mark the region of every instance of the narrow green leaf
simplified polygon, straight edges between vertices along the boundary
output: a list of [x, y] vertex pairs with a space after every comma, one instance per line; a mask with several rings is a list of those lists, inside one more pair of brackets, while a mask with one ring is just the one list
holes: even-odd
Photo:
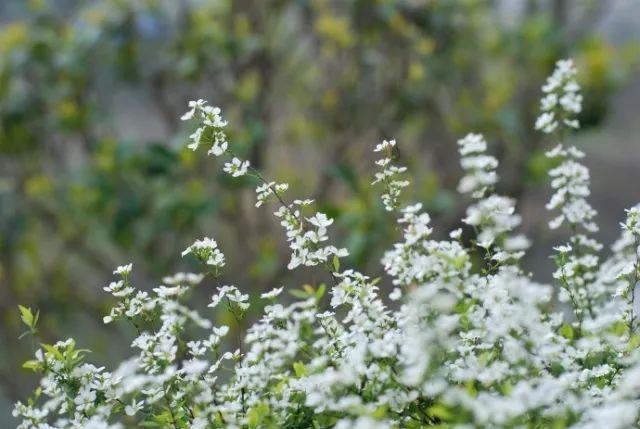
[[339, 272], [340, 270], [340, 259], [337, 257], [339, 256], [334, 255], [333, 260], [333, 266], [334, 272]]

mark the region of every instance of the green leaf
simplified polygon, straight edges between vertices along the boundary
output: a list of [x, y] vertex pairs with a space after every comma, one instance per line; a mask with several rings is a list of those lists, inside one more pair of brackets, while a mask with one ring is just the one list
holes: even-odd
[[562, 336], [568, 339], [573, 339], [574, 337], [574, 331], [571, 325], [566, 323], [560, 328], [559, 332]]
[[298, 299], [305, 299], [308, 297], [308, 293], [305, 292], [305, 291], [297, 289], [296, 289], [288, 291], [290, 292], [288, 293]]
[[21, 305], [18, 305], [19, 310], [21, 314], [21, 319], [23, 323], [27, 326], [31, 328], [34, 326], [34, 317], [30, 308], [25, 307]]
[[52, 345], [46, 344], [42, 344], [42, 346], [45, 350], [48, 353], [52, 355], [58, 360], [62, 361], [64, 358], [62, 354], [57, 348]]
[[429, 408], [429, 414], [440, 419], [445, 421], [450, 420], [453, 416], [453, 415], [449, 409], [445, 406], [441, 404], [437, 404]]
[[339, 272], [340, 270], [340, 261], [338, 257], [339, 256], [334, 255], [333, 260], [333, 266], [334, 272]]
[[40, 313], [40, 310], [37, 310], [34, 317], [33, 322], [33, 323], [32, 327], [35, 328], [38, 322]]
[[306, 369], [303, 363], [299, 361], [293, 363], [293, 368], [295, 373], [298, 378], [302, 377], [307, 374], [306, 373]]
[[326, 285], [325, 283], [321, 283], [318, 288], [315, 294], [316, 300], [319, 301], [324, 295], [326, 291]]
[[41, 362], [37, 360], [29, 360], [25, 362], [24, 362], [22, 366], [23, 368], [35, 371], [39, 370], [41, 366]]
[[387, 417], [387, 414], [388, 410], [386, 405], [382, 406], [380, 406], [374, 411], [373, 416], [376, 420], [381, 420]]
[[247, 414], [248, 424], [249, 428], [253, 429], [254, 428], [263, 427], [264, 420], [269, 416], [270, 411], [268, 405], [264, 403], [261, 403], [251, 409]]
[[640, 335], [636, 334], [632, 335], [630, 339], [629, 340], [628, 346], [629, 350], [633, 350], [637, 348], [640, 344]]

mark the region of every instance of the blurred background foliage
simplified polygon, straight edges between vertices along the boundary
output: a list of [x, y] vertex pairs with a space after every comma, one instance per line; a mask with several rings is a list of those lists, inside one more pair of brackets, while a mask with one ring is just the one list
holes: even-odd
[[[455, 141], [469, 131], [484, 132], [502, 163], [503, 191], [516, 198], [546, 182], [547, 162], [539, 135], [532, 130], [541, 84], [557, 59], [571, 54], [579, 65], [586, 103], [581, 120], [587, 129], [599, 126], [608, 116], [611, 94], [639, 69], [637, 40], [614, 41], [596, 30], [614, 2], [550, 0], [493, 1], [365, 0], [58, 0], [6, 1], [0, 5], [0, 387], [6, 401], [14, 400], [30, 387], [17, 369], [29, 350], [28, 341], [21, 342], [17, 303], [41, 309], [41, 334], [48, 340], [77, 334], [88, 348], [116, 354], [128, 343], [128, 334], [102, 328], [101, 319], [109, 304], [101, 290], [116, 265], [133, 261], [136, 281], [141, 288], [151, 288], [164, 274], [197, 268], [178, 256], [197, 236], [215, 236], [230, 261], [224, 279], [253, 292], [284, 284], [290, 287], [323, 281], [320, 273], [298, 278], [283, 270], [288, 256], [276, 224], [264, 209], [254, 209], [254, 184], [249, 180], [233, 181], [219, 173], [217, 161], [184, 149], [190, 128], [179, 121], [189, 99], [204, 98], [222, 108], [230, 122], [230, 137], [237, 150], [271, 177], [291, 183], [291, 197], [314, 197], [323, 211], [336, 218], [338, 240], [352, 252], [348, 263], [380, 274], [379, 257], [395, 233], [370, 184], [372, 174], [372, 146], [384, 138], [395, 138], [413, 177], [410, 198], [423, 201], [442, 233], [456, 226], [466, 205], [454, 196], [459, 173]], [[204, 302], [212, 292], [210, 284], [199, 290]]]

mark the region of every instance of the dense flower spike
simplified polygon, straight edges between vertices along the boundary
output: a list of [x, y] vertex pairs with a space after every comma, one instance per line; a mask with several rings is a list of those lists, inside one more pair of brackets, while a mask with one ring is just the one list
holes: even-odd
[[541, 101], [542, 113], [536, 124], [536, 128], [553, 135], [557, 143], [555, 147], [546, 153], [547, 157], [554, 160], [558, 166], [550, 170], [551, 186], [554, 192], [546, 208], [559, 213], [549, 223], [550, 229], [556, 229], [564, 224], [568, 225], [572, 233], [570, 242], [557, 248], [556, 260], [558, 268], [554, 274], [561, 286], [560, 301], [571, 304], [576, 318], [575, 324], [579, 331], [586, 318], [592, 319], [599, 313], [598, 309], [606, 300], [603, 288], [597, 278], [599, 262], [598, 253], [603, 246], [587, 235], [598, 231], [595, 221], [596, 212], [586, 199], [590, 194], [590, 177], [588, 169], [578, 161], [585, 156], [583, 152], [573, 146], [567, 146], [564, 141], [568, 131], [579, 128], [579, 123], [575, 117], [581, 110], [582, 97], [579, 92], [580, 88], [576, 80], [577, 72], [571, 60], [562, 60], [557, 62], [555, 70], [541, 90], [546, 94]]
[[381, 197], [384, 206], [387, 211], [391, 211], [396, 210], [399, 206], [399, 199], [402, 189], [410, 185], [408, 180], [400, 180], [396, 177], [407, 171], [406, 167], [394, 165], [394, 161], [398, 158], [398, 152], [395, 140], [385, 141], [376, 145], [374, 152], [382, 152], [384, 157], [375, 162], [383, 171], [375, 173], [375, 179], [371, 184], [383, 183], [384, 191]]
[[515, 213], [515, 201], [510, 198], [494, 194], [494, 186], [498, 180], [497, 172], [498, 160], [494, 157], [486, 154], [487, 143], [481, 134], [469, 134], [458, 142], [461, 159], [461, 165], [465, 173], [458, 186], [458, 191], [462, 193], [470, 193], [473, 198], [478, 201], [468, 208], [463, 222], [473, 227], [476, 232], [476, 245], [484, 250], [487, 264], [492, 270], [504, 263], [524, 257], [524, 251], [530, 244], [524, 235], [513, 235], [509, 234], [522, 222], [520, 216]]
[[580, 227], [589, 232], [594, 232], [598, 230], [597, 225], [593, 222], [596, 212], [585, 199], [590, 195], [590, 177], [588, 169], [577, 161], [585, 154], [572, 146], [566, 149], [560, 144], [552, 150], [546, 153], [547, 157], [560, 161], [559, 166], [549, 171], [549, 175], [552, 179], [551, 185], [555, 192], [547, 205], [547, 210], [559, 210], [560, 214], [549, 223], [550, 229], [556, 229], [566, 222], [573, 228]]
[[497, 158], [485, 154], [488, 145], [481, 134], [469, 134], [458, 142], [462, 168], [465, 170], [466, 174], [461, 180], [458, 187], [459, 192], [464, 193], [471, 193], [476, 198], [481, 198], [489, 188], [497, 183], [498, 177], [495, 171], [498, 165]]
[[[572, 234], [568, 243], [555, 247], [558, 268], [554, 276], [561, 291], [559, 297], [571, 303], [573, 315], [553, 306], [554, 286], [538, 284], [518, 265], [529, 241], [514, 232], [520, 222], [513, 199], [495, 193], [497, 160], [486, 153], [488, 145], [481, 135], [470, 134], [458, 142], [464, 174], [458, 190], [474, 198], [462, 222], [476, 234], [469, 240], [461, 228], [451, 232], [447, 240], [433, 240], [431, 218], [419, 203], [400, 208], [399, 194], [409, 183], [396, 177], [406, 170], [397, 165], [396, 141], [383, 141], [374, 151], [384, 153], [375, 182], [384, 184], [383, 202], [387, 211], [397, 211], [402, 237], [382, 258], [386, 278], [373, 278], [340, 264], [347, 251], [330, 244], [328, 232], [335, 220], [313, 208], [313, 200], [284, 201], [287, 184], [268, 181], [229, 147], [219, 109], [208, 107], [203, 100], [193, 101], [183, 119], [197, 118], [201, 123], [189, 147], [195, 150], [204, 143], [214, 155], [228, 157], [223, 169], [233, 177], [249, 175], [259, 180], [256, 206], [273, 203], [291, 251], [290, 269], [316, 265], [327, 269], [330, 283], [328, 304], [322, 304], [326, 284], [305, 285], [291, 304], [279, 303], [285, 285], [262, 294], [255, 302], [241, 287], [217, 284], [226, 260], [215, 239], [203, 238], [185, 249], [182, 256], [193, 255], [203, 266], [204, 274], [180, 273], [168, 276], [149, 293], [134, 288], [131, 263], [115, 269], [116, 279], [105, 288], [116, 300], [104, 323], [120, 320], [130, 323], [137, 333], [131, 345], [136, 353], [112, 372], [85, 362], [86, 354], [71, 340], [41, 345], [25, 366], [44, 376], [30, 401], [16, 404], [12, 414], [20, 420], [19, 429], [54, 429], [156, 427], [179, 429], [240, 428], [329, 428], [383, 429], [435, 427], [476, 428], [625, 428], [639, 426], [640, 356], [635, 290], [640, 278], [640, 205], [629, 209], [611, 256], [602, 262], [597, 255], [602, 246], [588, 235], [595, 230], [594, 211], [585, 200], [589, 193], [588, 170], [577, 161], [583, 153], [564, 144], [565, 131], [576, 127], [581, 100], [572, 61], [561, 61], [543, 89], [542, 114], [536, 127], [559, 138], [560, 145], [549, 153], [560, 162], [551, 172], [554, 194], [548, 208], [561, 212], [553, 225], [569, 224]], [[208, 309], [218, 314], [208, 318], [185, 306], [190, 290], [203, 282], [206, 274], [217, 286]], [[251, 305], [264, 305], [262, 317], [247, 328], [245, 335], [230, 335], [231, 326], [215, 324], [210, 320], [224, 320], [241, 327]], [[38, 316], [21, 307], [22, 320], [34, 334]], [[386, 298], [399, 304], [395, 309], [387, 307]]]
[[623, 282], [617, 293], [624, 298], [624, 306], [623, 314], [629, 330], [629, 334], [632, 335], [636, 332], [637, 319], [635, 307], [635, 290], [640, 280], [640, 205], [627, 210], [627, 217], [624, 223], [622, 223], [623, 235], [623, 239], [628, 243], [628, 247], [630, 251], [626, 259], [618, 269], [618, 274], [617, 278]]
[[570, 129], [575, 129], [579, 128], [579, 121], [574, 117], [582, 111], [582, 95], [579, 93], [580, 87], [576, 80], [577, 71], [571, 59], [564, 59], [557, 62], [555, 70], [541, 89], [545, 95], [540, 102], [541, 114], [536, 121], [535, 128], [545, 133], [550, 134], [556, 132], [562, 127], [566, 127]]

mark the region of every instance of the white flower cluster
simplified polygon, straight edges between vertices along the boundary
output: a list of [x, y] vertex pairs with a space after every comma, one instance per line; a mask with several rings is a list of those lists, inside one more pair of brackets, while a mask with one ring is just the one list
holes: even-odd
[[206, 237], [200, 240], [197, 240], [190, 246], [185, 249], [182, 253], [183, 257], [189, 254], [193, 254], [202, 264], [213, 269], [216, 275], [220, 272], [218, 271], [223, 268], [226, 264], [224, 255], [217, 246], [217, 242], [210, 238]]
[[391, 211], [396, 210], [399, 206], [399, 199], [402, 189], [410, 185], [408, 180], [398, 180], [397, 176], [407, 171], [406, 167], [392, 164], [397, 158], [397, 148], [395, 140], [385, 140], [381, 143], [376, 145], [374, 152], [383, 152], [385, 156], [375, 162], [383, 171], [375, 173], [375, 179], [371, 184], [383, 183], [384, 191], [381, 196], [382, 201], [386, 210]]
[[577, 161], [584, 156], [584, 153], [573, 146], [565, 149], [561, 143], [552, 150], [546, 153], [547, 157], [561, 161], [559, 166], [549, 171], [549, 175], [552, 179], [551, 185], [555, 192], [547, 205], [547, 210], [554, 210], [559, 209], [560, 214], [549, 223], [550, 229], [556, 229], [566, 222], [573, 227], [581, 227], [590, 232], [596, 232], [598, 228], [593, 219], [596, 213], [586, 199], [590, 193], [590, 177], [588, 169]]
[[637, 323], [635, 312], [635, 290], [640, 280], [640, 205], [627, 210], [627, 216], [625, 222], [621, 224], [623, 231], [623, 236], [620, 240], [627, 243], [626, 246], [617, 245], [624, 251], [626, 258], [622, 258], [621, 264], [616, 271], [617, 273], [617, 279], [621, 281], [616, 294], [624, 299], [624, 311], [623, 316], [631, 333], [635, 330]]
[[582, 95], [579, 93], [580, 87], [576, 80], [577, 71], [571, 59], [557, 61], [555, 71], [549, 76], [546, 83], [541, 89], [545, 95], [542, 99], [540, 105], [542, 112], [536, 121], [535, 129], [543, 132], [549, 134], [556, 132], [559, 128], [561, 124], [571, 129], [575, 129], [579, 128], [579, 121], [574, 117], [582, 111]]
[[[276, 198], [280, 204], [279, 208], [274, 214], [285, 229], [292, 253], [288, 268], [293, 269], [300, 265], [309, 266], [332, 264], [333, 258], [340, 258], [348, 255], [347, 250], [343, 248], [339, 249], [332, 245], [323, 245], [328, 239], [327, 228], [333, 223], [333, 219], [328, 218], [324, 213], [318, 213], [308, 218], [304, 218], [302, 212], [304, 208], [312, 204], [313, 200], [296, 200], [291, 203], [286, 203], [281, 195], [288, 189], [288, 184], [267, 181], [256, 171], [254, 175], [262, 182], [256, 187], [257, 201], [255, 206], [259, 207], [272, 197]], [[219, 108], [208, 109], [204, 100], [189, 102], [190, 110], [182, 118], [186, 120], [193, 118], [196, 113], [200, 112], [201, 125], [198, 130], [207, 130], [213, 126], [215, 132], [228, 124], [221, 119]], [[183, 252], [183, 256], [188, 253], [194, 253], [202, 262], [215, 267], [216, 271], [224, 265], [224, 255], [216, 249], [216, 242], [207, 238], [196, 243]], [[226, 152], [232, 159], [224, 164], [223, 171], [235, 178], [246, 175], [250, 167], [250, 163], [235, 156], [225, 139], [224, 144], [220, 143], [221, 151], [217, 150], [215, 142], [212, 150], [216, 156], [221, 156]], [[380, 149], [393, 147], [396, 142], [384, 142], [384, 145], [378, 145]], [[192, 145], [188, 146], [195, 150], [199, 145]], [[401, 186], [391, 180], [392, 186]], [[397, 172], [405, 170], [399, 168]]]
[[206, 105], [206, 101], [201, 99], [189, 102], [190, 110], [180, 118], [184, 121], [190, 120], [196, 117], [201, 121], [201, 125], [196, 130], [190, 137], [192, 142], [187, 146], [195, 152], [201, 144], [205, 144], [209, 146], [208, 155], [221, 156], [227, 151], [228, 145], [226, 134], [224, 130], [228, 122], [222, 118], [220, 108]]
[[109, 315], [103, 318], [104, 323], [109, 323], [115, 320], [123, 317], [132, 318], [138, 315], [144, 310], [144, 306], [147, 301], [148, 295], [145, 291], [137, 291], [130, 285], [130, 275], [132, 268], [132, 264], [119, 267], [112, 273], [121, 277], [121, 279], [110, 283], [104, 290], [114, 296], [120, 302], [112, 308]]
[[[569, 243], [556, 247], [556, 260], [558, 268], [553, 275], [561, 284], [560, 300], [571, 304], [576, 318], [575, 327], [581, 329], [587, 311], [590, 317], [594, 317], [597, 304], [606, 298], [606, 285], [597, 277], [600, 265], [598, 254], [603, 246], [588, 235], [597, 231], [598, 227], [594, 220], [596, 212], [587, 200], [590, 193], [590, 171], [579, 161], [584, 157], [584, 153], [575, 147], [566, 145], [562, 139], [562, 133], [555, 133], [559, 140], [555, 147], [546, 153], [547, 157], [554, 160], [557, 166], [549, 171], [551, 186], [554, 192], [545, 208], [559, 213], [549, 222], [550, 229], [556, 229], [567, 223], [573, 233]], [[580, 88], [576, 81], [576, 71], [571, 60], [562, 60], [557, 63], [556, 68], [543, 89], [545, 95], [541, 103], [542, 113], [535, 127], [546, 133], [555, 132], [558, 127], [557, 120], [561, 120], [570, 129], [579, 127], [575, 115], [581, 111], [582, 96], [578, 93]], [[537, 126], [550, 115], [555, 119], [544, 126]]]
[[458, 142], [461, 164], [465, 174], [460, 181], [458, 191], [462, 193], [470, 193], [472, 197], [478, 201], [468, 208], [463, 223], [472, 226], [477, 233], [475, 242], [478, 247], [485, 249], [485, 260], [494, 270], [497, 265], [512, 260], [516, 260], [524, 256], [524, 251], [530, 244], [524, 235], [509, 235], [521, 222], [520, 216], [515, 213], [515, 201], [510, 198], [495, 194], [494, 187], [498, 180], [497, 169], [498, 161], [495, 157], [486, 154], [487, 144], [483, 136], [479, 134], [469, 134]]
[[480, 231], [477, 237], [477, 246], [488, 249], [495, 244], [496, 240], [505, 233], [511, 231], [519, 225], [521, 221], [520, 216], [515, 213], [514, 200], [507, 197], [496, 195], [491, 195], [468, 208], [466, 218], [462, 220], [467, 224], [477, 228]]
[[[20, 420], [18, 429], [57, 429], [147, 427], [182, 429], [235, 428], [328, 428], [389, 429], [435, 427], [470, 428], [628, 428], [640, 425], [640, 338], [633, 295], [640, 278], [640, 205], [628, 210], [620, 239], [613, 245], [611, 256], [601, 261], [599, 244], [588, 236], [592, 215], [568, 218], [573, 232], [569, 243], [557, 247], [555, 284], [537, 284], [519, 263], [528, 240], [514, 232], [520, 222], [511, 199], [494, 193], [496, 160], [484, 154], [487, 146], [482, 136], [470, 135], [461, 141], [460, 148], [467, 179], [461, 188], [475, 198], [464, 220], [473, 239], [456, 229], [447, 240], [433, 240], [430, 216], [417, 203], [400, 209], [398, 223], [403, 235], [382, 260], [386, 277], [372, 278], [351, 268], [341, 269], [339, 260], [347, 251], [328, 244], [327, 229], [334, 221], [322, 213], [302, 214], [313, 203], [309, 199], [285, 203], [280, 193], [287, 189], [265, 180], [258, 191], [259, 203], [274, 195], [281, 205], [276, 213], [285, 229], [292, 254], [289, 267], [320, 265], [326, 268], [332, 281], [328, 305], [321, 304], [325, 285], [305, 286], [306, 292], [289, 304], [279, 302], [283, 286], [262, 294], [263, 314], [242, 333], [212, 322], [229, 312], [239, 329], [249, 310], [250, 294], [230, 285], [219, 286], [209, 306], [213, 316], [205, 318], [185, 305], [191, 289], [204, 280], [201, 274], [177, 273], [149, 292], [138, 291], [131, 282], [131, 264], [116, 269], [117, 280], [106, 288], [117, 300], [106, 321], [123, 320], [135, 327], [134, 355], [112, 371], [86, 363], [86, 351], [76, 349], [74, 340], [39, 346], [34, 358], [23, 366], [43, 374], [40, 385], [28, 402], [15, 404], [13, 415]], [[225, 260], [215, 241], [205, 237], [186, 249], [183, 254], [194, 254], [215, 282]], [[585, 199], [589, 189], [583, 173], [553, 176], [553, 188], [567, 196]], [[546, 96], [560, 88], [574, 97], [557, 103], [575, 110], [576, 90], [564, 88], [569, 62], [563, 62], [545, 88]], [[553, 296], [558, 288], [573, 306], [573, 315], [554, 305]], [[31, 328], [35, 322], [29, 309], [23, 309], [23, 319]], [[399, 300], [396, 309], [387, 307], [386, 299]], [[380, 151], [394, 148], [389, 142], [379, 145]], [[568, 158], [573, 150], [558, 149]], [[203, 103], [195, 101], [193, 116]], [[394, 210], [398, 201], [387, 201]], [[381, 293], [383, 283], [390, 294]]]
[[243, 312], [247, 310], [250, 305], [248, 302], [249, 296], [240, 292], [235, 286], [223, 286], [218, 288], [219, 293], [213, 296], [209, 307], [214, 308], [218, 306], [221, 301], [225, 300], [230, 308], [236, 306], [239, 310]]
[[260, 185], [256, 188], [257, 200], [255, 207], [259, 207], [269, 200], [270, 197], [274, 195], [280, 195], [287, 191], [289, 186], [287, 183], [281, 183], [269, 182]]
[[461, 159], [461, 165], [466, 174], [461, 180], [458, 187], [458, 191], [462, 193], [472, 193], [474, 198], [481, 198], [489, 188], [496, 184], [498, 177], [495, 171], [498, 165], [498, 161], [495, 157], [485, 154], [487, 147], [487, 143], [482, 135], [470, 133], [458, 142]]
[[303, 218], [301, 212], [303, 208], [312, 204], [313, 200], [296, 200], [290, 205], [282, 206], [274, 213], [286, 231], [286, 235], [292, 252], [288, 268], [291, 270], [301, 265], [312, 266], [329, 263], [334, 256], [339, 258], [348, 256], [347, 250], [343, 248], [339, 249], [332, 245], [322, 245], [328, 240], [327, 229], [333, 223], [333, 219], [329, 218], [323, 213], [318, 213], [308, 218]]

